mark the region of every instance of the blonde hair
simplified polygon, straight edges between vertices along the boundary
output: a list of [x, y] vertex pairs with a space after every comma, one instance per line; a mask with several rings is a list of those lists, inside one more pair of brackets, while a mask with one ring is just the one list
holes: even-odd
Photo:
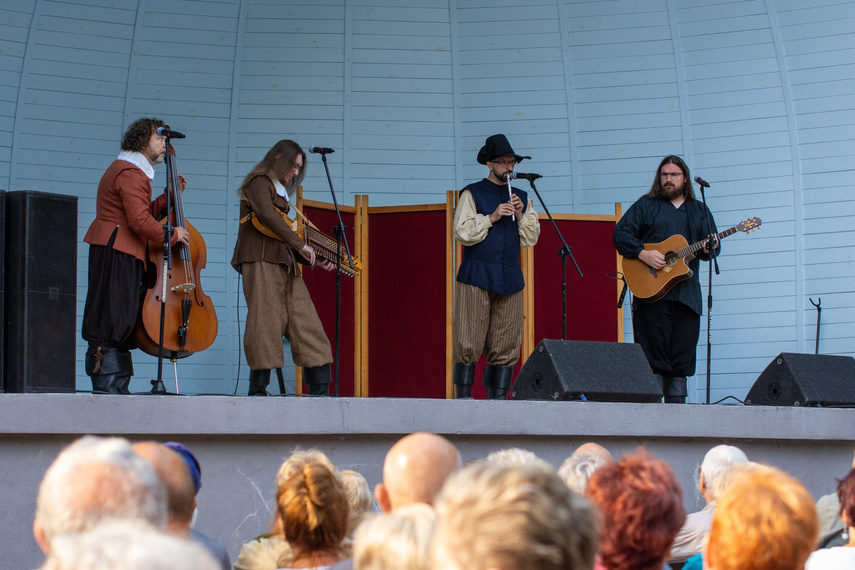
[[708, 566], [716, 570], [800, 570], [813, 548], [818, 534], [818, 518], [811, 495], [798, 480], [775, 468], [766, 466], [757, 466], [735, 475], [717, 506], [707, 545]]
[[277, 477], [277, 510], [286, 539], [292, 547], [295, 559], [306, 553], [338, 550], [346, 534], [347, 519], [349, 510], [345, 491], [337, 470], [322, 453], [315, 451], [297, 451], [282, 466]]
[[374, 509], [374, 499], [366, 480], [360, 473], [352, 470], [343, 470], [340, 474], [349, 507], [349, 513], [347, 525], [347, 535], [351, 536], [365, 516]]
[[448, 480], [436, 502], [438, 521], [434, 543], [434, 561], [441, 553], [455, 560], [458, 566], [475, 570], [496, 567], [506, 570], [540, 570], [592, 568], [597, 546], [594, 509], [586, 500], [573, 494], [553, 470], [538, 463], [528, 465], [494, 464], [484, 462], [469, 465]]
[[359, 570], [397, 570], [403, 568], [407, 570], [430, 570], [430, 544], [436, 523], [436, 515], [434, 509], [427, 504], [415, 503], [395, 510], [392, 514], [375, 515], [366, 519], [359, 527], [355, 535], [354, 556], [354, 569]]

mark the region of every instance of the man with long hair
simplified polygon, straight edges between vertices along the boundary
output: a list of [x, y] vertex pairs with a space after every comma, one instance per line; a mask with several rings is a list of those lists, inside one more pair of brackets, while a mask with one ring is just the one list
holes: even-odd
[[334, 268], [330, 262], [315, 255], [314, 250], [301, 239], [281, 215], [290, 211], [289, 193], [294, 192], [303, 180], [306, 157], [300, 146], [292, 140], [281, 140], [275, 144], [245, 178], [240, 188], [240, 226], [231, 265], [243, 275], [247, 312], [247, 320], [244, 341], [247, 362], [250, 368], [249, 395], [266, 395], [272, 369], [284, 366], [283, 336], [290, 342], [294, 364], [303, 367], [303, 378], [312, 395], [329, 395], [331, 347], [301, 275], [299, 264], [316, 265], [328, 270]]
[[[653, 371], [662, 380], [664, 401], [668, 403], [685, 403], [687, 394], [687, 378], [695, 374], [696, 350], [699, 335], [702, 304], [699, 275], [699, 259], [707, 260], [711, 257], [707, 246], [688, 262], [693, 273], [690, 278], [677, 283], [660, 300], [653, 302], [641, 302], [635, 297], [632, 303], [632, 322], [635, 342], [640, 344]], [[644, 244], [661, 242], [677, 234], [682, 235], [690, 245], [716, 232], [714, 219], [703, 203], [695, 199], [689, 169], [681, 158], [673, 155], [664, 158], [659, 165], [650, 191], [635, 202], [617, 224], [613, 236], [613, 242], [619, 253], [626, 258], [640, 260], [655, 270], [665, 268], [666, 260], [662, 253], [652, 249], [644, 249]], [[716, 256], [720, 246], [716, 243]]]
[[[89, 286], [83, 315], [82, 336], [88, 343], [85, 361], [85, 372], [91, 377], [94, 391], [127, 394], [133, 368], [130, 349], [137, 347], [133, 334], [138, 314], [147, 254], [147, 242], [164, 243], [164, 231], [161, 222], [167, 211], [166, 193], [151, 201], [151, 183], [155, 175], [154, 167], [165, 159], [165, 137], [157, 134], [156, 129], [164, 126], [164, 122], [155, 118], [141, 118], [131, 124], [123, 137], [120, 153], [101, 178], [96, 196], [96, 215], [83, 240], [90, 245], [88, 278]], [[175, 226], [170, 243], [190, 243], [186, 228]], [[182, 192], [186, 187], [184, 176], [178, 176]]]

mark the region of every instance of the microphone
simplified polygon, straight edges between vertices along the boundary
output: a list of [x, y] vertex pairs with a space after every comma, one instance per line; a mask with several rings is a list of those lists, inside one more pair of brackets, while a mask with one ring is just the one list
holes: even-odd
[[319, 154], [323, 155], [333, 153], [335, 152], [334, 149], [330, 148], [315, 146], [310, 146], [309, 151], [314, 154]]
[[700, 177], [696, 176], [694, 179], [694, 181], [704, 188], [709, 188], [710, 184]]
[[187, 137], [183, 133], [163, 127], [156, 128], [156, 134], [160, 136], [164, 136], [168, 138], [172, 138], [181, 139]]
[[531, 173], [522, 173], [512, 172], [508, 174], [508, 179], [524, 179], [529, 181], [533, 181], [543, 177], [539, 174]]

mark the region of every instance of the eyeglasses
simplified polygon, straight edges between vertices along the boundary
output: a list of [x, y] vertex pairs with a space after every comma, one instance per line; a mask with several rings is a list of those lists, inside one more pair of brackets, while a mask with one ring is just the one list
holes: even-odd
[[666, 179], [672, 178], [677, 179], [683, 176], [683, 172], [670, 173], [672, 172], [661, 172], [660, 175], [661, 178]]
[[506, 160], [502, 161], [489, 161], [495, 164], [500, 165], [506, 167], [512, 167], [516, 164], [516, 160]]

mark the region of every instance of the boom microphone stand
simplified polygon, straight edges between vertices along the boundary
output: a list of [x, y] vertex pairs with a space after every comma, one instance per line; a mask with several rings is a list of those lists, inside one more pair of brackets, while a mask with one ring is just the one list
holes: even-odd
[[[172, 254], [171, 239], [174, 229], [172, 222], [172, 204], [173, 194], [176, 190], [173, 183], [172, 161], [166, 160], [167, 171], [166, 175], [167, 181], [167, 210], [166, 221], [163, 226], [164, 236], [161, 301], [160, 312], [160, 323], [158, 351], [157, 378], [150, 381], [152, 385], [151, 393], [162, 395], [167, 393], [162, 380], [163, 369], [164, 347], [165, 311], [167, 291], [167, 272], [172, 269]], [[170, 136], [165, 136], [165, 151], [168, 158], [170, 147]]]
[[539, 178], [539, 175], [528, 174], [524, 176], [520, 175], [519, 178], [524, 178], [528, 180], [531, 187], [552, 224], [552, 225], [562, 244], [558, 252], [562, 265], [562, 340], [567, 340], [567, 287], [566, 260], [569, 255], [581, 278], [584, 277], [572, 253], [572, 247], [568, 246], [561, 233], [553, 217], [546, 206], [534, 183], [534, 179]]
[[320, 153], [325, 169], [332, 198], [338, 221], [338, 225], [333, 228], [333, 232], [336, 237], [336, 246], [337, 250], [336, 261], [336, 288], [335, 333], [335, 370], [334, 374], [335, 396], [339, 396], [340, 347], [341, 293], [341, 243], [343, 239], [350, 269], [355, 268], [345, 232], [347, 228], [343, 223], [329, 171], [326, 154], [333, 153], [334, 149], [311, 147], [312, 152]]
[[711, 377], [711, 319], [713, 303], [712, 286], [712, 278], [713, 268], [717, 275], [721, 273], [717, 261], [717, 257], [716, 248], [718, 244], [712, 224], [711, 215], [706, 203], [703, 180], [696, 178], [698, 182], [700, 191], [706, 214], [706, 223], [708, 236], [710, 236], [710, 251], [708, 283], [707, 312], [707, 348], [706, 359], [706, 396], [705, 403], [710, 405]]

